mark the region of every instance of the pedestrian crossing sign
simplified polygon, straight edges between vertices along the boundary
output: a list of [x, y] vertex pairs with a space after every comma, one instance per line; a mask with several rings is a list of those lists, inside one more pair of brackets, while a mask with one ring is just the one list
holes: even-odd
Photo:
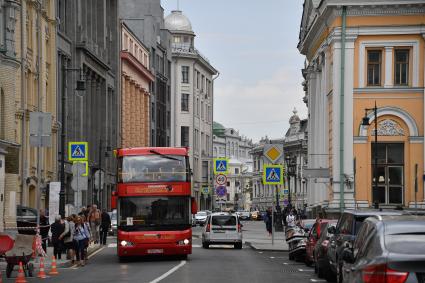
[[272, 185], [281, 185], [283, 184], [283, 180], [284, 172], [283, 166], [279, 165], [269, 165], [265, 164], [263, 168], [263, 184]]
[[88, 161], [88, 142], [69, 142], [68, 147], [68, 157], [69, 161]]
[[218, 158], [214, 159], [214, 173], [217, 174], [227, 174], [228, 172], [228, 159], [224, 158]]

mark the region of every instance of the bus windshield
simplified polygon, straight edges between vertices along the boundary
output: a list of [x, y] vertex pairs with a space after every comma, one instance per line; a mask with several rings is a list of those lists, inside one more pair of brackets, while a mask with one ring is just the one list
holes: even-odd
[[118, 182], [122, 183], [163, 182], [186, 182], [190, 181], [190, 172], [187, 160], [185, 156], [175, 155], [142, 155], [140, 156], [125, 156], [121, 158], [118, 163]]
[[191, 226], [190, 219], [190, 197], [168, 197], [164, 196], [150, 197], [128, 197], [120, 198], [119, 207], [119, 228], [125, 231], [144, 230], [172, 230], [187, 229]]

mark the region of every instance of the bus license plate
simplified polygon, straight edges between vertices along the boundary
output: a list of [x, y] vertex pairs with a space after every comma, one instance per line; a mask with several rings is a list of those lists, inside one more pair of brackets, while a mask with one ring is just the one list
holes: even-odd
[[149, 254], [161, 254], [163, 253], [163, 249], [148, 249], [147, 252]]

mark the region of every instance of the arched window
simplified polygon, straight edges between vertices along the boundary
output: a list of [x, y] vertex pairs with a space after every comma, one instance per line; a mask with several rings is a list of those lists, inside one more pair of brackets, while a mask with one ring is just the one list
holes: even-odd
[[4, 88], [0, 88], [0, 139], [5, 139], [5, 123], [6, 113], [5, 100], [5, 95], [3, 89]]

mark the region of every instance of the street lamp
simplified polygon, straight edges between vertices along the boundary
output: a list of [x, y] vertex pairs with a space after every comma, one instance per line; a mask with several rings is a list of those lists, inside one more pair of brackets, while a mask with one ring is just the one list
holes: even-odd
[[80, 72], [80, 77], [77, 83], [76, 90], [81, 91], [85, 91], [85, 81], [83, 77], [81, 68], [67, 68], [65, 61], [62, 65], [62, 82], [61, 105], [62, 110], [61, 121], [61, 173], [60, 180], [61, 184], [59, 196], [60, 196], [59, 203], [59, 213], [63, 218], [65, 215], [65, 150], [66, 126], [65, 128], [66, 120], [66, 99], [67, 77], [67, 71], [76, 71]]
[[364, 126], [368, 126], [370, 125], [369, 121], [369, 117], [367, 116], [367, 112], [369, 111], [373, 111], [374, 115], [375, 122], [375, 126], [374, 139], [375, 137], [374, 146], [374, 183], [375, 191], [379, 190], [378, 189], [378, 139], [378, 122], [376, 100], [374, 108], [366, 108], [365, 111], [365, 115], [362, 120], [362, 125]]

